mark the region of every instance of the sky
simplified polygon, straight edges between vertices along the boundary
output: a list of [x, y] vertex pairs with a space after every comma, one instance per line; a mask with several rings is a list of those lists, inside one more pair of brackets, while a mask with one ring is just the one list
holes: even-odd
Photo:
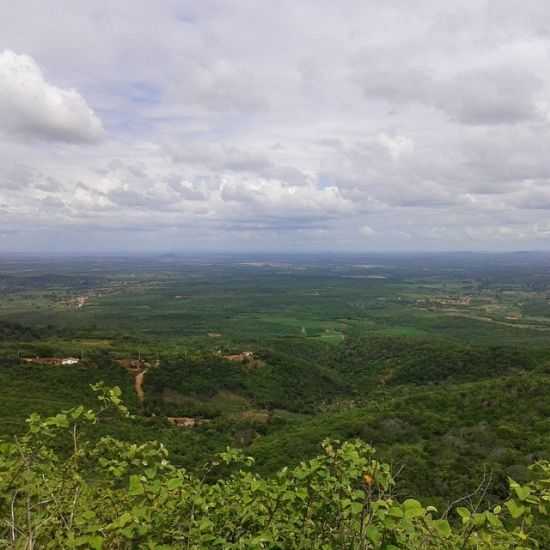
[[512, 250], [550, 250], [550, 4], [545, 0], [340, 0], [116, 0], [19, 0], [0, 4], [0, 252], [305, 251]]

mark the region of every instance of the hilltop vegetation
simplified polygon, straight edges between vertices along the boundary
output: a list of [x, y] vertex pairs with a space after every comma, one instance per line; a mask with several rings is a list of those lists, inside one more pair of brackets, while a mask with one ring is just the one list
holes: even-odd
[[347, 443], [324, 441], [323, 454], [292, 469], [284, 468], [271, 478], [263, 478], [246, 470], [253, 460], [230, 448], [213, 458], [206, 467], [210, 477], [217, 471], [218, 480], [207, 483], [202, 477], [173, 466], [164, 447], [153, 442], [137, 445], [106, 437], [93, 441], [84, 437], [86, 429], [112, 408], [127, 416], [118, 388], [109, 389], [96, 385], [102, 407], [98, 413], [81, 406], [44, 419], [35, 414], [29, 420], [29, 431], [14, 443], [0, 445], [0, 505], [11, 512], [0, 523], [0, 542], [4, 547], [107, 548], [261, 548], [440, 549], [544, 548], [550, 541], [550, 462], [541, 462], [534, 466], [535, 480], [523, 485], [511, 480], [503, 504], [486, 509], [482, 504], [484, 484], [465, 498], [457, 500], [444, 510], [423, 506], [417, 499], [399, 499], [390, 466], [375, 459], [373, 447], [359, 441]]

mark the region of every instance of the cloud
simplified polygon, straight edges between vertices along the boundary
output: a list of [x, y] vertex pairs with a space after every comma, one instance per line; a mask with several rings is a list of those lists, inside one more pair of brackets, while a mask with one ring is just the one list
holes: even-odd
[[369, 226], [368, 225], [364, 225], [360, 228], [360, 232], [363, 237], [369, 238], [376, 234], [376, 231]]
[[390, 136], [385, 133], [381, 133], [378, 138], [381, 144], [386, 147], [392, 159], [397, 160], [401, 156], [405, 154], [411, 154], [414, 149], [414, 144], [412, 140], [405, 136]]
[[[435, 0], [372, 2], [354, 0], [336, 5], [326, 0], [262, 4], [239, 0], [230, 3], [133, 0], [78, 2], [52, 19], [50, 5], [22, 0], [0, 6], [0, 35], [7, 51], [0, 55], [0, 218], [15, 236], [2, 242], [3, 247], [56, 247], [155, 248], [294, 249], [329, 248], [343, 250], [433, 248], [547, 247], [550, 200], [550, 72], [550, 11], [543, 0], [489, 2], [465, 1], [453, 6]], [[74, 143], [95, 143], [94, 147], [74, 147]]]
[[176, 176], [171, 176], [167, 181], [169, 187], [185, 200], [196, 201], [205, 201], [207, 197], [206, 193], [199, 188], [199, 184], [182, 180]]
[[482, 125], [509, 124], [536, 119], [540, 114], [537, 105], [537, 93], [542, 89], [542, 81], [523, 67], [502, 65], [474, 68], [457, 74], [445, 81], [434, 83], [433, 98], [434, 104], [452, 117], [464, 124]]
[[224, 210], [227, 216], [231, 218], [240, 218], [244, 216], [255, 219], [278, 219], [281, 223], [285, 220], [292, 225], [296, 220], [316, 222], [323, 219], [338, 218], [346, 213], [351, 214], [354, 210], [354, 205], [344, 198], [337, 187], [331, 186], [320, 189], [313, 184], [305, 186], [296, 186], [290, 185], [283, 181], [254, 179], [250, 180], [233, 178], [225, 180], [221, 188], [220, 198], [226, 203]]
[[80, 143], [99, 141], [104, 132], [101, 121], [78, 92], [73, 89], [62, 89], [47, 82], [35, 61], [27, 55], [19, 55], [9, 50], [4, 50], [0, 55], [0, 131], [10, 136], [25, 138]]
[[480, 66], [475, 65], [464, 70], [449, 74], [441, 73], [441, 69], [428, 70], [424, 67], [408, 67], [400, 64], [377, 67], [363, 66], [358, 81], [365, 95], [392, 104], [416, 104], [441, 111], [448, 117], [462, 124], [471, 125], [490, 125], [509, 124], [541, 118], [543, 111], [538, 103], [543, 91], [543, 81], [527, 68], [511, 63], [493, 64], [495, 62]]
[[265, 151], [260, 152], [251, 150], [245, 150], [234, 145], [224, 145], [204, 143], [190, 143], [185, 147], [176, 147], [168, 145], [167, 150], [173, 160], [177, 163], [185, 163], [203, 167], [220, 173], [224, 172], [253, 174], [262, 178], [268, 179], [283, 180], [294, 185], [302, 185], [308, 182], [309, 176], [297, 167], [278, 163], [270, 158], [269, 152]]

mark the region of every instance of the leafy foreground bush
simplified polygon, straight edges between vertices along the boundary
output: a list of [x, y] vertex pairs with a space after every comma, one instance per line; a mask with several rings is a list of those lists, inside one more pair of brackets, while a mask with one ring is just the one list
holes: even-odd
[[172, 466], [164, 447], [154, 442], [138, 445], [104, 437], [95, 442], [89, 439], [88, 428], [113, 410], [128, 416], [117, 388], [109, 389], [100, 384], [94, 387], [103, 406], [96, 412], [78, 407], [44, 420], [35, 414], [28, 419], [29, 431], [17, 440], [0, 444], [0, 548], [32, 548], [159, 549], [182, 548], [356, 549], [549, 548], [550, 463], [540, 463], [533, 467], [538, 473], [537, 480], [522, 486], [510, 480], [510, 499], [491, 510], [481, 510], [482, 495], [466, 497], [442, 514], [410, 498], [402, 502], [394, 497], [394, 485], [389, 466], [376, 461], [373, 448], [362, 442], [324, 442], [322, 455], [291, 470], [285, 468], [272, 478], [262, 478], [246, 470], [253, 460], [243, 457], [239, 451], [227, 449], [199, 475]]

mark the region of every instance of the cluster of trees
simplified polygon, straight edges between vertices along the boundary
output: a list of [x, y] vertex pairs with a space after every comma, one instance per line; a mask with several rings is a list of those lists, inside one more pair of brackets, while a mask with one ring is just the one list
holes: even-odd
[[26, 326], [16, 323], [0, 320], [0, 341], [21, 341], [25, 342], [35, 340], [41, 337], [43, 332], [33, 327]]
[[451, 381], [472, 381], [505, 375], [514, 372], [531, 370], [544, 361], [547, 352], [525, 346], [471, 346], [442, 339], [380, 336], [350, 338], [333, 352], [329, 359], [331, 365], [358, 384], [380, 381], [386, 384], [396, 385], [403, 384], [422, 384], [441, 383]]
[[505, 494], [509, 475], [523, 482], [529, 479], [528, 464], [541, 458], [550, 456], [550, 404], [547, 398], [550, 391], [550, 376], [543, 374], [528, 373], [495, 379], [467, 383], [432, 386], [400, 386], [396, 388], [384, 388], [367, 396], [364, 402], [349, 403], [345, 401], [328, 406], [325, 412], [279, 426], [274, 421], [268, 434], [255, 440], [246, 451], [254, 456], [261, 471], [268, 474], [287, 464], [296, 464], [305, 457], [312, 457], [317, 451], [319, 441], [326, 437], [343, 440], [357, 438], [375, 444], [382, 459], [401, 468], [399, 490], [402, 496], [420, 496], [439, 506], [453, 499], [455, 495], [472, 491], [485, 474], [491, 480], [487, 496], [496, 501]]
[[120, 389], [95, 385], [101, 405], [99, 412], [79, 406], [50, 417], [30, 416], [27, 433], [13, 441], [0, 443], [0, 546], [8, 548], [144, 548], [155, 549], [186, 548], [327, 549], [334, 548], [367, 549], [510, 549], [547, 548], [550, 541], [550, 463], [535, 463], [533, 480], [523, 485], [509, 479], [509, 492], [500, 504], [486, 508], [483, 487], [469, 495], [460, 496], [445, 510], [423, 505], [415, 498], [399, 499], [390, 467], [376, 459], [374, 449], [364, 442], [324, 441], [322, 455], [292, 468], [284, 468], [271, 477], [262, 477], [250, 471], [251, 460], [235, 449], [227, 449], [209, 462], [201, 473], [191, 473], [172, 464], [164, 446], [154, 442], [138, 444], [104, 436], [96, 440], [89, 438], [87, 428], [115, 410], [128, 417], [128, 410], [122, 402]]
[[[254, 366], [228, 361], [216, 355], [210, 354], [183, 357], [169, 361], [163, 361], [161, 369], [151, 369], [147, 374], [146, 411], [152, 413], [178, 415], [201, 414], [205, 416], [218, 416], [224, 413], [223, 405], [217, 406], [211, 399], [221, 392], [233, 392], [257, 407], [272, 409], [283, 409], [296, 412], [314, 412], [321, 401], [349, 393], [349, 385], [342, 380], [339, 374], [329, 369], [298, 359], [275, 353], [264, 353], [261, 364]], [[166, 399], [167, 392], [176, 398]]]
[[[305, 345], [295, 341], [283, 348], [259, 350], [263, 366], [255, 368], [226, 361], [220, 356], [206, 353], [190, 355], [163, 361], [162, 369], [152, 370], [147, 375], [147, 392], [146, 411], [155, 414], [219, 416], [225, 411], [211, 402], [218, 392], [228, 391], [240, 395], [257, 407], [286, 410], [304, 413], [316, 413], [321, 404], [352, 396], [366, 397], [383, 386], [414, 385], [473, 381], [530, 371], [544, 363], [545, 354], [536, 349], [507, 346], [470, 346], [439, 339], [427, 339], [407, 337], [372, 336], [360, 338], [348, 338], [341, 346]], [[167, 393], [182, 399], [165, 399]]]

